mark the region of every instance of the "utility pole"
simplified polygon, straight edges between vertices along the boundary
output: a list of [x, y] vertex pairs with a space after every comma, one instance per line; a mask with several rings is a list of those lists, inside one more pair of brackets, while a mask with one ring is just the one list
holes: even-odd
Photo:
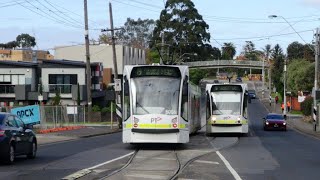
[[[114, 72], [114, 82], [116, 82], [118, 78], [118, 70], [117, 66], [116, 51], [115, 42], [114, 31], [116, 30], [120, 30], [123, 28], [114, 28], [113, 23], [112, 6], [111, 2], [109, 2], [109, 7], [110, 25], [110, 29], [102, 29], [101, 32], [110, 31], [111, 31], [112, 45], [113, 56]], [[117, 105], [116, 109], [118, 117], [117, 116], [118, 124], [119, 128], [122, 128], [122, 123], [121, 102], [121, 98], [119, 98], [120, 93], [116, 89], [115, 93], [115, 97], [116, 107]]]
[[162, 32], [161, 35], [162, 40], [161, 47], [160, 63], [160, 65], [163, 65], [163, 61], [164, 47], [164, 32]]
[[89, 44], [89, 40], [88, 23], [88, 19], [87, 4], [87, 0], [84, 0], [84, 9], [85, 31], [84, 36], [85, 34], [85, 38], [86, 56], [86, 69], [87, 87], [87, 96], [88, 114], [88, 122], [90, 122], [91, 118], [92, 103], [91, 90], [91, 72], [90, 59]]
[[316, 30], [315, 39], [316, 37], [315, 48], [315, 71], [314, 88], [314, 92], [313, 97], [314, 95], [313, 109], [314, 127], [314, 131], [316, 131], [316, 126], [320, 125], [318, 120], [319, 114], [317, 106], [316, 92], [318, 89], [318, 76], [319, 64], [320, 44], [319, 46], [320, 40], [320, 31], [318, 27]]

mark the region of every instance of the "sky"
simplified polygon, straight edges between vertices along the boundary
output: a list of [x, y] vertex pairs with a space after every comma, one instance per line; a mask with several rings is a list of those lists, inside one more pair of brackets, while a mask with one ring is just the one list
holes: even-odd
[[[231, 42], [236, 46], [237, 54], [241, 53], [246, 41], [252, 41], [258, 50], [262, 50], [267, 43], [273, 45], [278, 44], [286, 51], [287, 45], [294, 41], [302, 43], [312, 43], [316, 28], [320, 26], [320, 0], [193, 0], [195, 7], [209, 26], [209, 31], [211, 35], [210, 45], [220, 48], [226, 42]], [[0, 0], [0, 9], [1, 13], [0, 20], [0, 43], [4, 43], [15, 40], [16, 36], [22, 33], [27, 33], [35, 37], [37, 42], [35, 49], [52, 51], [56, 46], [67, 46], [80, 44], [84, 44], [84, 15], [83, 0]], [[101, 33], [101, 29], [110, 28], [108, 5], [110, 1], [113, 7], [114, 27], [119, 27], [123, 25], [128, 17], [135, 19], [158, 19], [161, 11], [164, 7], [164, 0], [88, 0], [89, 34], [89, 39], [97, 39]], [[276, 15], [279, 17], [272, 19], [268, 18], [269, 15]]]

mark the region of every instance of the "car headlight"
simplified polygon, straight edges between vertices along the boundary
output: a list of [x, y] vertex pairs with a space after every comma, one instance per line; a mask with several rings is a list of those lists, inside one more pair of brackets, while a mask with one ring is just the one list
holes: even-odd
[[264, 124], [269, 125], [269, 122], [267, 122]]
[[286, 122], [283, 122], [283, 125], [286, 125]]

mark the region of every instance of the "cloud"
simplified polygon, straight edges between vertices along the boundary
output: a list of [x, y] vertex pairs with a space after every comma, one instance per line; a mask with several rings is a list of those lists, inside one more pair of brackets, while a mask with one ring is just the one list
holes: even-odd
[[303, 4], [305, 4], [311, 6], [316, 6], [320, 7], [320, 0], [301, 0]]

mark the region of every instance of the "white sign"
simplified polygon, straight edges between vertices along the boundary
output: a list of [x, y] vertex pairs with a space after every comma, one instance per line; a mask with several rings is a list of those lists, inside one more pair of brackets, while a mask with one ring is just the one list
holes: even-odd
[[43, 96], [41, 95], [38, 96], [38, 101], [43, 101]]
[[67, 114], [77, 114], [78, 110], [77, 112], [77, 106], [67, 106]]
[[304, 101], [306, 97], [307, 96], [298, 96], [298, 102], [300, 103]]
[[121, 91], [121, 79], [115, 79], [115, 81], [114, 79], [115, 83], [114, 87], [115, 91]]

